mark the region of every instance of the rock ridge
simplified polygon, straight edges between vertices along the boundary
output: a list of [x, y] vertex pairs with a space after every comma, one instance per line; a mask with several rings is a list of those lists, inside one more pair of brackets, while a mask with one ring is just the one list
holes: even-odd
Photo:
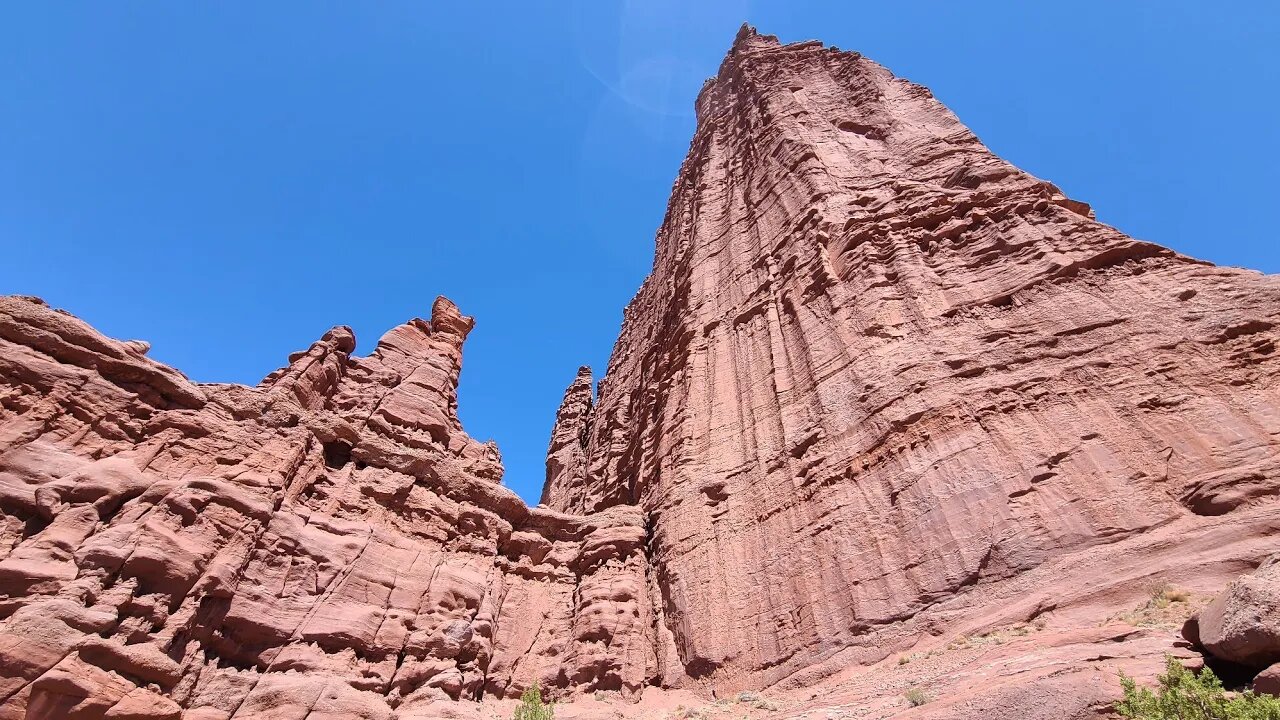
[[165, 717], [236, 718], [336, 713], [344, 717], [435, 717], [437, 702], [516, 695], [535, 681], [548, 687], [637, 691], [647, 677], [641, 519], [630, 507], [577, 517], [527, 505], [501, 484], [502, 466], [496, 447], [467, 437], [457, 419], [457, 384], [463, 343], [474, 322], [444, 297], [436, 300], [429, 320], [414, 319], [387, 332], [368, 357], [355, 357], [351, 329], [337, 326], [255, 387], [196, 383], [145, 357], [142, 345], [109, 340], [78, 320], [27, 297], [0, 299], [0, 717]]

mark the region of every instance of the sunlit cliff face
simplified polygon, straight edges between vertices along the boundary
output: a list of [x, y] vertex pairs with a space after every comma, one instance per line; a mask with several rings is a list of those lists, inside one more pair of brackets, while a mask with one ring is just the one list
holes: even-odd
[[[146, 343], [116, 341], [33, 298], [0, 297], [0, 718], [377, 718], [480, 717], [474, 701], [516, 697], [536, 683], [561, 699], [601, 695], [624, 704], [667, 688], [721, 700], [745, 689], [784, 693], [826, 682], [861, 701], [898, 697], [909, 682], [932, 682], [938, 705], [988, 717], [1082, 717], [1110, 697], [1099, 673], [1158, 667], [1174, 636], [1152, 625], [1117, 632], [1111, 624], [1158, 578], [1219, 585], [1275, 547], [1280, 422], [1275, 344], [1280, 316], [1280, 281], [1198, 262], [1096, 223], [1088, 207], [996, 157], [928, 92], [860, 56], [810, 42], [784, 46], [746, 27], [696, 103], [699, 124], [658, 234], [653, 271], [635, 296], [597, 393], [584, 367], [566, 392], [549, 445], [544, 505], [530, 509], [504, 485], [498, 448], [469, 438], [457, 418], [457, 384], [471, 319], [442, 297], [429, 315], [389, 330], [369, 356], [357, 357], [351, 330], [336, 327], [255, 387], [196, 383], [146, 356]], [[969, 636], [1014, 640], [997, 655], [973, 654]], [[938, 656], [958, 653], [898, 670], [892, 655]]]

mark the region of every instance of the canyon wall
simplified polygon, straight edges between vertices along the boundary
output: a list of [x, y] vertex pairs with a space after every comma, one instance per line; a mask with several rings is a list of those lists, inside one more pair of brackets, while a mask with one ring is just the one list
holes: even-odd
[[[746, 27], [697, 100], [698, 127], [657, 239], [653, 271], [625, 312], [622, 331], [597, 394], [584, 367], [567, 390], [550, 439], [543, 504], [531, 509], [503, 485], [498, 448], [472, 440], [458, 423], [456, 390], [470, 319], [442, 297], [430, 315], [390, 330], [368, 357], [357, 357], [351, 331], [336, 327], [256, 387], [196, 383], [148, 357], [145, 342], [110, 340], [72, 316], [29, 297], [0, 298], [0, 720], [11, 718], [400, 718], [455, 717], [462, 700], [512, 698], [535, 682], [564, 698], [602, 691], [631, 700], [655, 685], [722, 697], [739, 689], [803, 687], [927, 641], [1003, 622], [1053, 618], [1067, 628], [1090, 627], [1154, 574], [1181, 572], [1208, 585], [1255, 565], [1280, 536], [1280, 389], [1276, 351], [1280, 280], [1196, 261], [1098, 223], [1087, 206], [996, 157], [928, 92], [858, 55], [810, 42], [785, 46]], [[1008, 708], [1044, 705], [1002, 689]], [[1158, 657], [1168, 641], [1146, 635], [1144, 651]]]
[[[816, 671], [880, 659], [906, 636], [942, 631], [945, 603], [1079, 550], [1114, 544], [1179, 523], [1177, 534], [1226, 525], [1234, 539], [1275, 533], [1274, 523], [1247, 510], [1280, 494], [1280, 385], [1275, 351], [1280, 321], [1280, 280], [1250, 271], [1216, 267], [1127, 236], [1095, 220], [1090, 208], [995, 156], [930, 93], [858, 55], [809, 42], [785, 46], [744, 27], [717, 75], [697, 98], [698, 128], [657, 238], [653, 271], [631, 303], [593, 409], [570, 419], [589, 430], [578, 460], [557, 462], [544, 496], [554, 509], [577, 514], [634, 506], [645, 516], [658, 614], [658, 666], [722, 682], [756, 685], [811, 679]], [[1169, 562], [1178, 548], [1155, 551], [1151, 563]]]

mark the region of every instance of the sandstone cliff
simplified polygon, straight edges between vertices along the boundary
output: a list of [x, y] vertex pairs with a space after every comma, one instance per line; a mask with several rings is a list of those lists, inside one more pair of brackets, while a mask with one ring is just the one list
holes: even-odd
[[[1280, 317], [1280, 279], [1213, 266], [1126, 236], [1095, 220], [1089, 208], [995, 156], [926, 90], [857, 55], [809, 42], [784, 46], [745, 27], [717, 75], [697, 98], [698, 126], [658, 236], [653, 271], [625, 312], [624, 326], [589, 416], [585, 460], [550, 472], [546, 496], [554, 508], [575, 514], [635, 505], [646, 519], [659, 629], [656, 653], [663, 680], [708, 677], [735, 687], [806, 681], [851, 663], [872, 662], [917, 637], [945, 631], [966, 608], [1022, 596], [1032, 570], [1089, 564], [1076, 578], [1040, 577], [1059, 588], [1025, 608], [1026, 619], [1085, 594], [1120, 588], [1173, 563], [1206, 579], [1258, 560], [1258, 539], [1276, 533], [1275, 498], [1280, 489], [1280, 367], [1275, 353]], [[1148, 562], [1146, 569], [1116, 569], [1125, 557]]]
[[[1280, 291], [1277, 278], [1198, 262], [1097, 223], [1087, 207], [994, 156], [932, 95], [856, 54], [805, 43], [783, 46], [746, 28], [697, 101], [698, 127], [657, 240], [653, 271], [632, 302], [596, 398], [584, 367], [564, 395], [548, 449], [545, 506], [530, 509], [502, 485], [498, 449], [469, 438], [458, 423], [456, 389], [470, 319], [440, 298], [430, 316], [390, 330], [369, 357], [355, 357], [352, 332], [337, 327], [255, 387], [196, 383], [146, 357], [146, 343], [109, 340], [72, 316], [25, 297], [0, 300], [0, 718], [428, 718], [466, 715], [467, 700], [512, 697], [535, 681], [566, 698], [602, 691], [630, 701], [651, 688], [684, 688], [710, 698], [763, 687], [779, 693], [819, 683], [872, 718], [901, 711], [900, 691], [923, 681], [942, 699], [913, 717], [1090, 717], [1111, 698], [1114, 668], [1157, 668], [1177, 633], [1117, 615], [1164, 582], [1210, 593], [1272, 551], [1280, 528], [1280, 388], [1275, 357]], [[973, 637], [1009, 639], [997, 652]]]

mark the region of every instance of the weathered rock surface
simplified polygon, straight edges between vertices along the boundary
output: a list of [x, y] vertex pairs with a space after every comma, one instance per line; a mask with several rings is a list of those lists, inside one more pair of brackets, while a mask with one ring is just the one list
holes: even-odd
[[1262, 693], [1266, 693], [1271, 695], [1280, 696], [1280, 663], [1269, 667], [1258, 674], [1252, 682], [1252, 688], [1255, 692]]
[[[857, 55], [808, 42], [785, 46], [745, 28], [719, 72], [697, 98], [698, 127], [658, 236], [653, 271], [626, 310], [624, 325], [590, 415], [584, 469], [553, 472], [546, 495], [552, 507], [573, 514], [637, 506], [651, 529], [649, 559], [660, 624], [655, 651], [664, 684], [685, 675], [722, 689], [803, 684], [848, 665], [875, 662], [896, 648], [942, 633], [999, 596], [1010, 603], [1035, 569], [1058, 565], [1031, 616], [1062, 605], [1082, 589], [1115, 597], [1176, 568], [1190, 574], [1187, 547], [1216, 536], [1222, 551], [1193, 570], [1202, 584], [1219, 583], [1260, 558], [1277, 529], [1275, 498], [1280, 491], [1280, 387], [1276, 349], [1280, 319], [1280, 279], [1245, 270], [1216, 267], [1131, 238], [1095, 220], [1089, 208], [995, 156], [926, 90]], [[1099, 567], [1088, 577], [1060, 563], [1104, 555], [1120, 560], [1141, 551], [1148, 575]]]
[[258, 386], [198, 385], [144, 356], [145, 346], [106, 339], [81, 322], [30, 298], [0, 298], [0, 697], [2, 718], [147, 717], [227, 718], [412, 717], [416, 706], [438, 700], [514, 695], [536, 680], [551, 687], [636, 691], [651, 673], [641, 515], [627, 506], [580, 518], [527, 506], [499, 483], [502, 470], [496, 448], [469, 439], [456, 420], [456, 392], [462, 344], [472, 324], [446, 299], [436, 301], [430, 321], [414, 320], [387, 333], [369, 358], [351, 357], [355, 341], [347, 328], [336, 328]]
[[1187, 623], [1184, 633], [1190, 641], [1201, 646], [1214, 657], [1257, 670], [1280, 662], [1280, 555], [1268, 559], [1255, 572], [1237, 579]]
[[593, 403], [591, 369], [587, 366], [581, 366], [574, 380], [566, 390], [563, 401], [557, 413], [547, 456], [546, 477], [541, 504], [551, 503], [550, 491], [569, 482], [580, 481], [586, 470], [586, 458], [585, 453], [590, 431], [590, 420]]
[[[504, 486], [497, 448], [471, 439], [458, 423], [456, 390], [470, 319], [441, 297], [430, 315], [390, 330], [369, 357], [355, 357], [351, 330], [338, 326], [256, 387], [197, 383], [146, 357], [146, 342], [109, 340], [75, 318], [31, 298], [0, 297], [0, 718], [268, 719], [484, 717], [472, 699], [511, 698], [534, 682], [583, 702], [563, 706], [560, 717], [664, 716], [672, 703], [767, 688], [771, 698], [721, 707], [726, 713], [877, 717], [1095, 718], [1117, 693], [1116, 668], [1146, 678], [1159, 669], [1192, 605], [1160, 608], [1150, 588], [1173, 583], [1205, 598], [1273, 552], [1280, 527], [1279, 280], [1189, 259], [1096, 222], [1087, 207], [994, 156], [930, 94], [858, 55], [807, 43], [783, 46], [746, 28], [696, 104], [700, 123], [658, 236], [653, 272], [632, 302], [597, 398], [585, 367], [566, 391], [549, 444], [544, 507], [529, 508]], [[922, 687], [936, 701], [908, 710], [901, 694]], [[1241, 625], [1223, 604], [1222, 641]]]

